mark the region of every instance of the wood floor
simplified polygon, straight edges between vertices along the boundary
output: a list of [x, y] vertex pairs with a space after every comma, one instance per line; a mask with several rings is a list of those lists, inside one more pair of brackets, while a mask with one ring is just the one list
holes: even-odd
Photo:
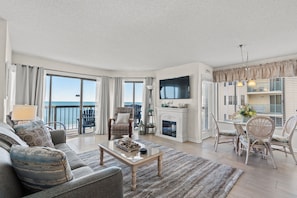
[[[272, 198], [276, 197], [281, 198], [290, 198], [297, 197], [297, 166], [294, 162], [292, 156], [285, 157], [284, 153], [274, 151], [275, 158], [278, 168], [279, 169], [273, 169], [272, 163], [270, 159], [267, 160], [263, 159], [259, 156], [251, 154], [248, 165], [244, 165], [245, 153], [241, 156], [237, 156], [233, 150], [231, 144], [220, 144], [218, 148], [218, 152], [214, 152], [214, 146], [213, 148], [214, 139], [210, 138], [206, 140], [201, 144], [193, 143], [189, 142], [181, 143], [169, 140], [152, 135], [139, 135], [135, 132], [133, 138], [136, 139], [143, 139], [181, 151], [210, 160], [229, 165], [243, 170], [244, 172], [227, 197], [234, 198], [247, 198], [249, 197], [254, 198], [267, 197]], [[86, 151], [93, 150], [98, 148], [98, 143], [107, 141], [107, 135], [95, 135], [92, 133], [76, 136], [71, 136], [67, 138], [67, 142], [78, 154]]]

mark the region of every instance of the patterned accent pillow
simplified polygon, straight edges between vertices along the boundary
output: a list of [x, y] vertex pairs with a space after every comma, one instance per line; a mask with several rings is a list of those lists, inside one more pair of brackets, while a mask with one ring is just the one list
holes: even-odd
[[17, 145], [13, 145], [10, 151], [10, 155], [13, 167], [18, 177], [21, 181], [23, 185], [31, 191], [34, 192], [42, 190], [64, 183], [73, 179], [73, 177], [70, 166], [67, 160], [65, 153], [59, 150], [47, 147], [26, 147]]
[[31, 122], [19, 125], [15, 125], [14, 128], [16, 132], [16, 134], [30, 146], [46, 146], [54, 148], [54, 143], [53, 145], [52, 139], [50, 133], [44, 125], [42, 121], [33, 121]]

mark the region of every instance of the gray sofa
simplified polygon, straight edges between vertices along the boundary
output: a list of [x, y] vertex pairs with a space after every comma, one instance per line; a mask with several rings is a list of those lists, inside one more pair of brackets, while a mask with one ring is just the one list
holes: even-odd
[[[123, 197], [123, 179], [121, 169], [117, 167], [106, 168], [100, 171], [95, 172], [82, 161], [76, 154], [66, 143], [66, 136], [64, 130], [59, 130], [51, 131], [51, 137], [56, 149], [63, 151], [66, 155], [73, 175], [73, 179], [64, 183], [41, 191], [29, 194], [28, 193], [17, 176], [11, 162], [10, 153], [10, 148], [13, 140], [13, 144], [22, 144], [21, 140], [16, 135], [8, 125], [4, 123], [0, 123], [0, 193], [0, 197], [4, 197], [8, 198], [13, 197], [44, 197], [69, 197], [73, 198], [78, 197], [80, 198], [85, 197], [110, 197], [112, 198]], [[10, 141], [7, 140], [9, 135]]]

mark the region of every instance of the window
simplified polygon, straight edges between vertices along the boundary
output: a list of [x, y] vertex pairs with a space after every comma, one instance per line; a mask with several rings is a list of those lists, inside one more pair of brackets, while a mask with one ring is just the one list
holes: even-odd
[[297, 109], [297, 104], [293, 99], [296, 95], [297, 77], [290, 77], [286, 78], [262, 79], [256, 80], [256, 86], [252, 87], [248, 87], [246, 82], [243, 87], [237, 87], [235, 82], [225, 82], [217, 83], [218, 89], [217, 88], [218, 119], [222, 120], [225, 119], [229, 119], [229, 115], [235, 114], [234, 112], [238, 111], [241, 105], [249, 104], [255, 109], [258, 115], [262, 115], [271, 117], [275, 122], [276, 126], [281, 126], [289, 116], [296, 114], [295, 109]]
[[[66, 127], [66, 129], [78, 129], [78, 133], [82, 133], [83, 122], [80, 119], [84, 111], [95, 111], [95, 103], [96, 85], [96, 81], [91, 79], [85, 79], [73, 77], [60, 76], [52, 75], [46, 75], [46, 87], [44, 103], [44, 118], [45, 122], [55, 122], [55, 121], [63, 123]], [[92, 132], [95, 130], [93, 128], [90, 130], [86, 130], [86, 132]]]
[[240, 105], [245, 105], [245, 95], [241, 95], [240, 98]]
[[228, 102], [229, 105], [236, 105], [236, 97], [234, 96], [229, 96], [228, 99], [229, 99]]
[[143, 82], [141, 81], [125, 81], [124, 84], [124, 106], [127, 107], [133, 107], [134, 109], [134, 126], [137, 127], [140, 122], [142, 114], [141, 115], [142, 104], [143, 86]]

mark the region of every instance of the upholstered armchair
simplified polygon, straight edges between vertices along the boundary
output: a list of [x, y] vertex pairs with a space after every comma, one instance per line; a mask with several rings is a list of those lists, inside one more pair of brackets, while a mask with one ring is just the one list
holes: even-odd
[[113, 135], [117, 137], [120, 137], [124, 135], [129, 135], [130, 139], [132, 135], [132, 124], [134, 120], [134, 109], [129, 107], [117, 107], [115, 111], [115, 113], [114, 117], [109, 119], [108, 126], [108, 137], [109, 141], [111, 139], [111, 135]]

